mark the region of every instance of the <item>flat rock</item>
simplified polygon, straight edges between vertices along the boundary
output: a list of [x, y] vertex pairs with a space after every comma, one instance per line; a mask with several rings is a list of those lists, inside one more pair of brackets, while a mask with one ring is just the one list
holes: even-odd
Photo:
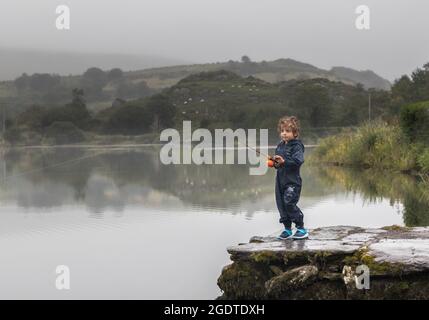
[[[395, 265], [395, 273], [399, 267], [403, 273], [417, 272], [429, 270], [429, 227], [423, 227], [409, 228], [396, 226], [379, 229], [348, 226], [333, 226], [309, 230], [310, 234], [309, 240], [280, 240], [276, 238], [280, 231], [268, 236], [256, 236], [251, 238], [249, 243], [232, 246], [226, 249], [235, 260], [254, 257], [257, 253], [268, 254], [279, 258], [289, 255], [321, 254], [334, 255], [351, 255], [364, 249], [366, 257], [376, 264], [382, 264], [386, 267], [390, 264]], [[377, 268], [377, 274], [384, 274], [382, 268]]]
[[373, 257], [375, 262], [378, 263], [396, 264], [400, 268], [402, 273], [408, 273], [429, 271], [429, 239], [425, 238], [414, 238], [410, 239], [382, 239], [377, 242], [373, 243], [368, 246], [368, 254]]
[[[275, 237], [282, 231], [266, 236], [253, 236], [248, 243], [227, 247], [233, 263], [224, 269], [217, 283], [224, 293], [222, 298], [231, 299], [275, 298], [281, 299], [429, 299], [429, 227], [410, 228], [397, 226], [381, 228], [365, 228], [346, 226], [334, 226], [309, 230], [310, 238], [305, 240], [279, 240]], [[362, 265], [368, 267], [371, 284], [367, 291], [357, 287], [357, 275], [361, 275]]]
[[238, 254], [243, 257], [246, 255], [259, 252], [287, 253], [312, 252], [319, 252], [323, 251], [335, 253], [352, 253], [360, 248], [360, 244], [347, 244], [340, 240], [312, 240], [303, 240], [297, 241], [287, 240], [267, 242], [252, 243], [234, 246], [227, 248], [228, 253], [233, 254]]

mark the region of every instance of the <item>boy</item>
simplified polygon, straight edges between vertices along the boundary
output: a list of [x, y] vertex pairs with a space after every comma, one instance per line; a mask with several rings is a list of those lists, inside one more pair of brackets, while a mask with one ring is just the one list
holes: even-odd
[[[284, 224], [285, 230], [277, 237], [280, 239], [304, 239], [308, 238], [308, 232], [304, 227], [303, 214], [297, 205], [300, 197], [302, 182], [300, 174], [300, 168], [304, 161], [304, 146], [298, 138], [299, 134], [299, 122], [296, 116], [281, 118], [278, 123], [278, 131], [282, 140], [281, 140], [276, 149], [274, 158], [277, 171], [275, 192], [276, 196], [276, 203], [280, 214], [280, 218], [279, 222]], [[297, 229], [295, 233], [292, 233], [292, 221]]]

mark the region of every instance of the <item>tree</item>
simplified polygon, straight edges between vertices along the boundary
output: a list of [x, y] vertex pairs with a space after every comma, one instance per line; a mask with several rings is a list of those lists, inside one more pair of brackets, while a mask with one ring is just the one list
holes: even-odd
[[108, 74], [107, 77], [109, 81], [116, 80], [118, 80], [122, 78], [123, 76], [123, 71], [119, 68], [113, 68], [115, 69], [111, 69]]
[[151, 97], [147, 103], [146, 106], [149, 112], [153, 114], [155, 119], [155, 123], [154, 124], [157, 131], [162, 127], [168, 127], [173, 126], [177, 108], [172, 104], [167, 96], [163, 94], [158, 94]]
[[83, 79], [86, 81], [88, 81], [99, 84], [105, 84], [107, 78], [105, 72], [99, 68], [95, 67], [94, 67], [87, 69], [83, 75]]
[[103, 87], [107, 84], [108, 79], [106, 73], [102, 70], [98, 68], [94, 67], [92, 67], [87, 70], [83, 75], [83, 86], [88, 94], [88, 95], [93, 97], [94, 98], [98, 98], [101, 96]]
[[247, 64], [251, 62], [251, 60], [247, 55], [243, 55], [241, 58], [241, 62]]
[[54, 121], [45, 131], [45, 138], [51, 139], [55, 144], [61, 144], [76, 143], [81, 142], [85, 140], [85, 136], [84, 132], [77, 127], [71, 122], [65, 121]]
[[145, 133], [150, 131], [150, 126], [153, 122], [154, 115], [146, 108], [140, 105], [134, 103], [130, 103], [121, 108], [116, 109], [110, 116], [107, 120], [105, 127], [106, 131], [111, 133], [134, 134], [140, 134]]
[[19, 91], [25, 89], [29, 86], [29, 76], [25, 73], [23, 73], [20, 77], [16, 78], [14, 82], [15, 86]]
[[42, 107], [34, 105], [29, 108], [18, 115], [16, 119], [16, 125], [20, 127], [22, 126], [32, 129], [30, 130], [40, 131], [43, 127], [43, 120], [46, 114], [46, 109]]
[[414, 90], [413, 89], [414, 93], [416, 99], [414, 101], [426, 100], [429, 99], [429, 71], [425, 67], [424, 69], [416, 68], [418, 69], [414, 71], [411, 76], [413, 84]]
[[64, 106], [60, 107], [50, 108], [46, 109], [42, 114], [41, 124], [42, 128], [46, 128], [55, 122], [69, 122], [82, 129], [88, 129], [88, 124], [91, 119], [91, 115], [87, 109], [84, 99], [84, 90], [76, 88], [72, 90], [72, 101], [68, 104]]
[[305, 84], [297, 88], [296, 93], [294, 100], [294, 104], [300, 117], [304, 119], [307, 119], [310, 125], [318, 127], [321, 126], [325, 126], [326, 122], [329, 117], [330, 98], [327, 88], [317, 84]]
[[29, 79], [29, 85], [33, 90], [46, 92], [47, 91], [51, 90], [52, 88], [60, 83], [60, 77], [56, 75], [52, 76], [49, 74], [42, 74], [34, 73]]
[[72, 91], [72, 100], [71, 104], [68, 104], [72, 107], [78, 108], [82, 108], [86, 109], [86, 104], [84, 98], [84, 90], [82, 89], [74, 88]]
[[410, 101], [412, 100], [414, 95], [413, 92], [413, 84], [411, 80], [407, 75], [403, 75], [400, 79], [395, 80], [391, 90], [394, 97], [398, 97], [404, 101]]
[[401, 104], [427, 100], [429, 99], [429, 63], [426, 63], [423, 67], [423, 69], [418, 68], [411, 74], [411, 78], [404, 74], [400, 79], [395, 81], [394, 85], [392, 87], [392, 95], [396, 104]]

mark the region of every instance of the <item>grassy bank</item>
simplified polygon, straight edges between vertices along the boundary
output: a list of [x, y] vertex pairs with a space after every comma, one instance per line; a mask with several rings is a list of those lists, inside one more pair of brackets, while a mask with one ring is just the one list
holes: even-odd
[[403, 131], [400, 125], [391, 125], [381, 122], [374, 122], [365, 124], [354, 131], [345, 131], [340, 134], [323, 139], [320, 143], [318, 147], [309, 158], [309, 162], [360, 167], [370, 167], [380, 169], [386, 169], [403, 172], [412, 172], [425, 173], [429, 174], [429, 148], [424, 142], [412, 142]]

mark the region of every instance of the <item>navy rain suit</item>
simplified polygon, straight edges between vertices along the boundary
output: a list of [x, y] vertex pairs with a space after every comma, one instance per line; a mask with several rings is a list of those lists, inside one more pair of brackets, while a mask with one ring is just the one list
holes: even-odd
[[285, 161], [284, 165], [278, 168], [276, 177], [275, 186], [276, 203], [280, 214], [280, 223], [283, 223], [286, 228], [290, 229], [293, 221], [297, 228], [304, 228], [303, 213], [297, 205], [300, 197], [302, 182], [300, 174], [300, 168], [304, 161], [304, 146], [299, 139], [293, 139], [286, 142], [282, 140], [278, 145], [275, 151], [275, 154], [281, 156]]

